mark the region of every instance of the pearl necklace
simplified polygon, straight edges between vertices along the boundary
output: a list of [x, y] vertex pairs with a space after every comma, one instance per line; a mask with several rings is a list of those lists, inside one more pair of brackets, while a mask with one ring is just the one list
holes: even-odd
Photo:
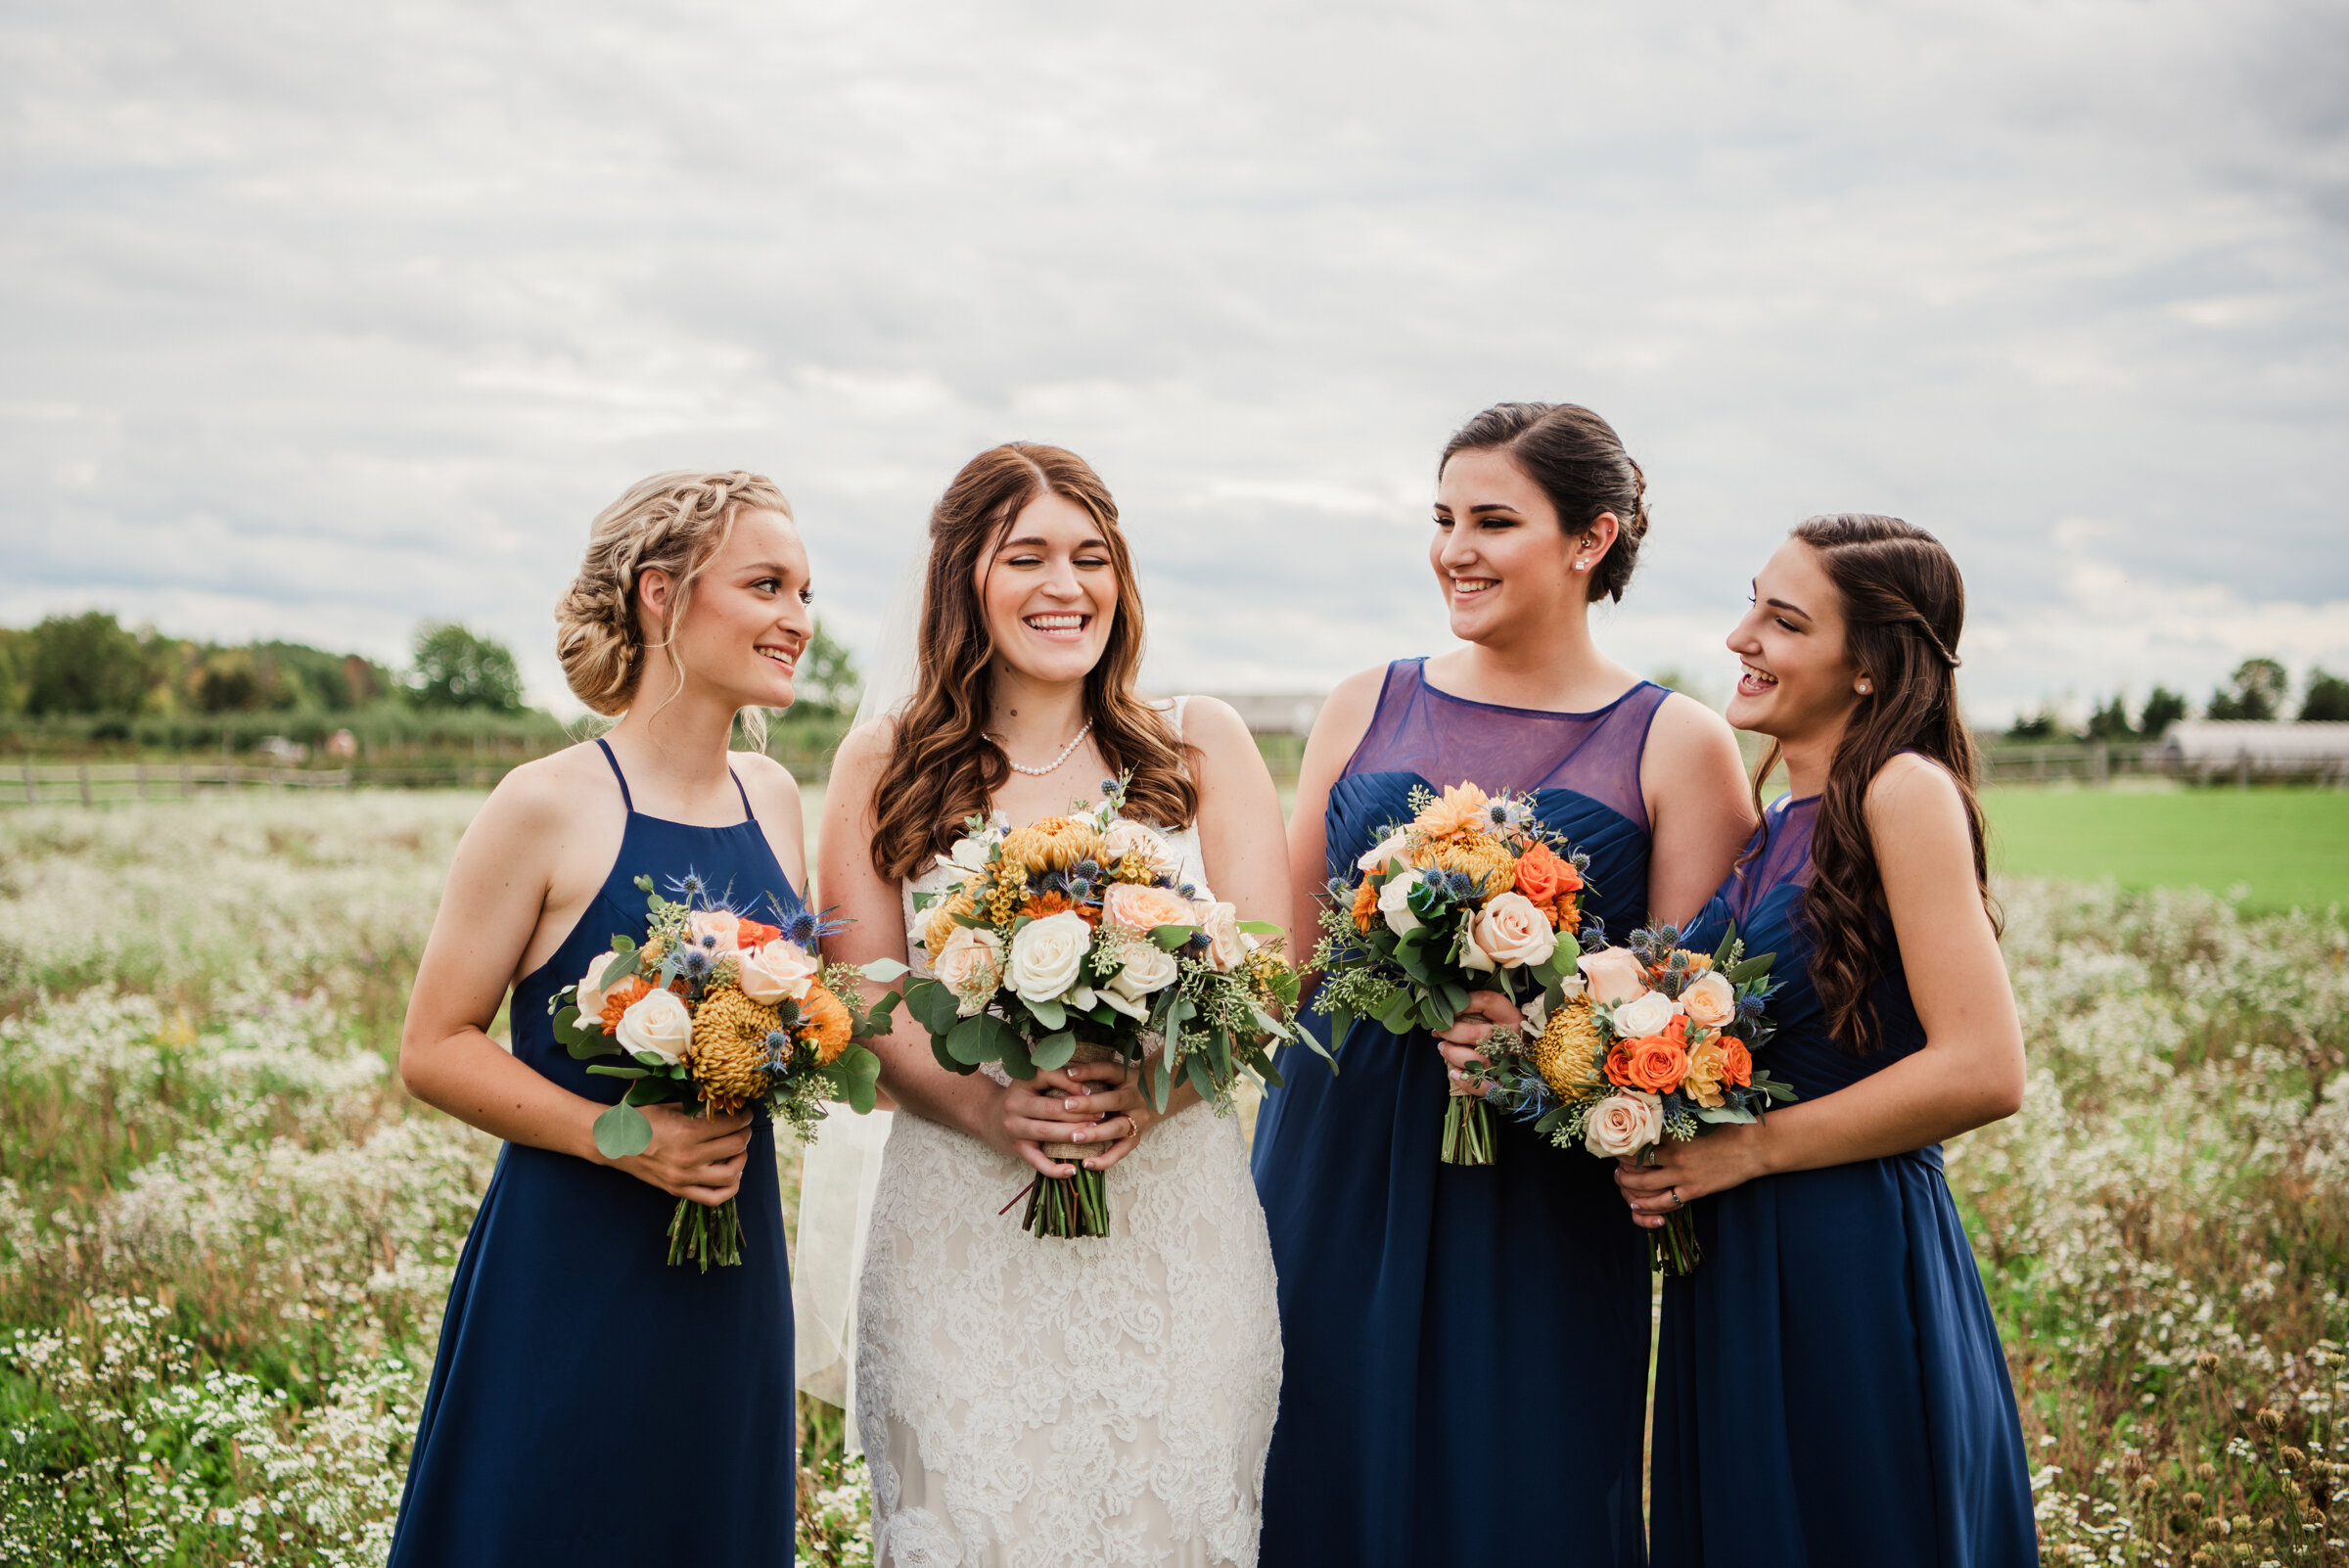
[[[1043, 766], [1026, 766], [1010, 760], [1006, 754], [1007, 764], [1015, 771], [1029, 776], [1043, 776], [1052, 773], [1065, 763], [1093, 727], [1089, 719], [1060, 752], [1051, 762]], [[1001, 737], [990, 734], [990, 738], [996, 739], [1000, 747]]]

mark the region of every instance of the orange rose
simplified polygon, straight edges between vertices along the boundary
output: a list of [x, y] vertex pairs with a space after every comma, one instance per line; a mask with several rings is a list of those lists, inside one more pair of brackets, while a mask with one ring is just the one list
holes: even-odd
[[617, 1037], [620, 1018], [634, 1002], [650, 992], [652, 986], [640, 975], [633, 975], [605, 992], [606, 998], [599, 1022], [603, 1032], [608, 1036]]
[[806, 998], [800, 1002], [802, 1038], [814, 1046], [819, 1064], [829, 1065], [837, 1059], [852, 1041], [852, 1022], [846, 1006], [837, 995], [820, 985], [811, 987]]
[[1366, 935], [1379, 918], [1379, 888], [1366, 878], [1357, 888], [1352, 908], [1352, 916], [1359, 930]]
[[1622, 1047], [1626, 1053], [1626, 1082], [1632, 1086], [1659, 1093], [1676, 1089], [1687, 1074], [1689, 1060], [1685, 1047], [1676, 1039], [1661, 1035], [1641, 1038], [1628, 1042]]
[[1752, 1065], [1750, 1052], [1745, 1044], [1734, 1037], [1727, 1037], [1723, 1039], [1724, 1055], [1723, 1080], [1739, 1086], [1750, 1086]]
[[741, 921], [738, 930], [738, 945], [745, 950], [757, 947], [779, 939], [782, 933], [779, 928], [745, 918]]
[[1619, 1086], [1629, 1086], [1633, 1084], [1630, 1075], [1630, 1047], [1628, 1042], [1620, 1042], [1609, 1050], [1604, 1066], [1605, 1075], [1609, 1082]]
[[1543, 844], [1536, 843], [1517, 861], [1514, 878], [1514, 888], [1538, 905], [1551, 905], [1563, 895], [1578, 891], [1581, 886], [1580, 876], [1573, 865]]

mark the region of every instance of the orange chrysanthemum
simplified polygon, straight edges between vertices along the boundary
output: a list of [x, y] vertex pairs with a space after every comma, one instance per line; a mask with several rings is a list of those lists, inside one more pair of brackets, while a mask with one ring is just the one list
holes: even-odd
[[1445, 838], [1458, 836], [1481, 824], [1481, 814], [1490, 802], [1482, 788], [1464, 781], [1460, 785], [1445, 787], [1442, 798], [1432, 803], [1417, 814], [1414, 824], [1428, 838]]
[[819, 1063], [829, 1065], [837, 1059], [852, 1041], [852, 1022], [847, 1006], [836, 994], [820, 985], [811, 985], [806, 996], [799, 1003], [801, 1017], [800, 1038], [814, 1047]]
[[1371, 931], [1379, 915], [1379, 888], [1366, 878], [1357, 887], [1351, 913], [1358, 930], [1365, 934]]
[[621, 1018], [629, 1006], [650, 992], [653, 988], [640, 974], [626, 978], [618, 986], [607, 992], [605, 1005], [599, 1017], [600, 1027], [607, 1036], [616, 1036]]

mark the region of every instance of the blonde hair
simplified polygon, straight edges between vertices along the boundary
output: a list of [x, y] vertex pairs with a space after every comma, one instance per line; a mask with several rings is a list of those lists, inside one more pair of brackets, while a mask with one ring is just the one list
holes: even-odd
[[[557, 650], [570, 689], [594, 713], [615, 717], [629, 709], [641, 679], [647, 643], [635, 607], [635, 586], [646, 570], [664, 570], [674, 582], [667, 623], [653, 646], [670, 650], [702, 569], [725, 544], [737, 516], [745, 510], [772, 511], [791, 518], [790, 504], [769, 478], [748, 472], [669, 471], [640, 481], [594, 519], [579, 571], [556, 606]], [[764, 714], [745, 709], [741, 721], [754, 746], [763, 743]], [[683, 689], [683, 666], [678, 663], [678, 685], [668, 700]]]

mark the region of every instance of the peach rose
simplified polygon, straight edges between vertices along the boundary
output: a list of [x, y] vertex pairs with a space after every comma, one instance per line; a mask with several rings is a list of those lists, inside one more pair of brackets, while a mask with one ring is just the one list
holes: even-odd
[[1254, 939], [1239, 930], [1236, 906], [1224, 901], [1200, 901], [1195, 906], [1195, 922], [1209, 939], [1209, 961], [1218, 972], [1227, 973], [1237, 968], [1255, 945]]
[[1107, 862], [1113, 863], [1124, 858], [1128, 853], [1137, 853], [1159, 873], [1170, 874], [1175, 870], [1175, 857], [1165, 838], [1149, 826], [1121, 817], [1111, 823], [1103, 836], [1103, 852]]
[[655, 1056], [670, 1066], [681, 1062], [693, 1037], [691, 1015], [684, 1001], [673, 992], [666, 990], [649, 992], [627, 1007], [620, 1019], [617, 1034], [620, 1043], [632, 1054]]
[[1571, 862], [1558, 855], [1544, 844], [1535, 843], [1518, 860], [1514, 876], [1514, 888], [1537, 905], [1550, 905], [1563, 896], [1578, 892], [1583, 884], [1581, 875]]
[[1586, 1148], [1599, 1158], [1614, 1159], [1634, 1155], [1658, 1142], [1662, 1134], [1662, 1114], [1658, 1095], [1634, 1089], [1609, 1096], [1591, 1109], [1586, 1121]]
[[1689, 1050], [1686, 1076], [1681, 1085], [1681, 1091], [1704, 1107], [1717, 1108], [1725, 1102], [1721, 1087], [1726, 1068], [1726, 1055], [1721, 1041], [1717, 1037]]
[[770, 1006], [786, 998], [797, 1001], [805, 997], [820, 967], [819, 960], [796, 944], [778, 938], [740, 955], [737, 985], [752, 1001]]
[[728, 910], [698, 910], [689, 915], [686, 928], [688, 940], [698, 945], [703, 945], [703, 938], [716, 937], [715, 952], [733, 951], [739, 945], [740, 918]]
[[1702, 978], [1683, 988], [1680, 999], [1690, 1021], [1704, 1028], [1719, 1030], [1734, 1017], [1736, 1006], [1735, 989], [1726, 977], [1718, 973], [1706, 973]]
[[1687, 1075], [1689, 1064], [1688, 1052], [1679, 1040], [1660, 1035], [1629, 1040], [1623, 1047], [1626, 1056], [1625, 1075], [1631, 1086], [1662, 1093], [1677, 1088]]
[[1193, 926], [1199, 923], [1191, 901], [1173, 890], [1134, 884], [1114, 884], [1107, 889], [1102, 904], [1103, 918], [1112, 924], [1145, 936], [1160, 925]]
[[1001, 984], [1001, 939], [992, 931], [982, 927], [957, 927], [933, 961], [933, 975], [958, 996], [958, 1016], [972, 1016], [984, 1010]]
[[1616, 1005], [1633, 1000], [1647, 990], [1645, 974], [1637, 958], [1628, 948], [1611, 947], [1580, 957], [1577, 967], [1588, 982], [1590, 1000], [1599, 1005]]
[[1542, 963], [1551, 956], [1557, 945], [1557, 934], [1545, 915], [1523, 894], [1513, 891], [1497, 894], [1475, 916], [1471, 925], [1477, 947], [1499, 966], [1528, 966]]
[[1407, 845], [1408, 830], [1399, 829], [1382, 840], [1357, 859], [1357, 867], [1364, 873], [1376, 872], [1384, 868], [1395, 858], [1403, 853]]

